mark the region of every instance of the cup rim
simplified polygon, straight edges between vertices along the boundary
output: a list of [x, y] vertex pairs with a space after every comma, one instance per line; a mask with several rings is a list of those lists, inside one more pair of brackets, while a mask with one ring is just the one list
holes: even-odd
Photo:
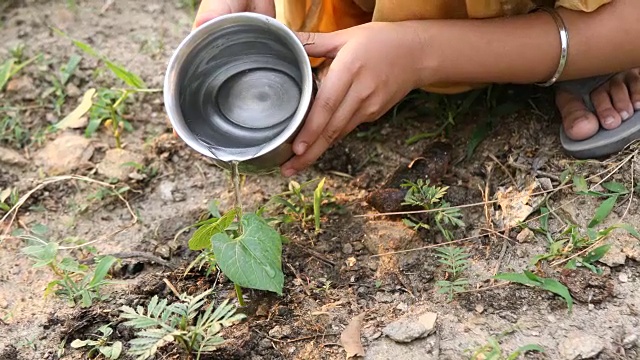
[[241, 12], [221, 16], [210, 20], [191, 32], [181, 42], [172, 55], [168, 64], [164, 80], [164, 105], [173, 128], [179, 137], [190, 147], [206, 157], [216, 158], [207, 148], [188, 128], [182, 114], [179, 98], [180, 90], [178, 79], [179, 71], [183, 65], [188, 55], [182, 50], [195, 46], [218, 28], [238, 23], [248, 23], [259, 24], [263, 21], [270, 28], [292, 41], [288, 44], [299, 63], [302, 76], [300, 103], [289, 123], [279, 135], [265, 144], [258, 153], [232, 159], [228, 161], [245, 161], [260, 157], [272, 151], [292, 137], [298, 130], [308, 112], [312, 96], [313, 80], [311, 64], [303, 45], [292, 30], [276, 19], [262, 14], [247, 12]]

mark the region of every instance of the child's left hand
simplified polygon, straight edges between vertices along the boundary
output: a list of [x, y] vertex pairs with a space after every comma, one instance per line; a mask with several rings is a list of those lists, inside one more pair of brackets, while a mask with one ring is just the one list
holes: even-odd
[[306, 49], [309, 56], [333, 59], [326, 76], [323, 80], [304, 126], [294, 142], [293, 148], [296, 155], [281, 167], [282, 174], [288, 177], [308, 167], [320, 157], [333, 143], [353, 130], [361, 123], [375, 121], [390, 109], [413, 89], [421, 86], [421, 79], [425, 77], [425, 69], [421, 68], [423, 61], [419, 57], [422, 40], [415, 27], [407, 23], [371, 23], [331, 33], [304, 33], [298, 34]]

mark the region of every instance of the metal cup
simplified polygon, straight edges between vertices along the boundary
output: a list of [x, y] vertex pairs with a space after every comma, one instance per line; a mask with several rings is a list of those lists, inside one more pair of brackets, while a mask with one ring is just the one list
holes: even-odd
[[171, 123], [180, 138], [196, 151], [211, 158], [220, 167], [230, 169], [233, 162], [238, 162], [240, 173], [264, 173], [273, 171], [293, 156], [292, 142], [302, 125], [311, 105], [315, 91], [315, 84], [309, 59], [302, 44], [292, 31], [273, 18], [255, 13], [237, 13], [218, 17], [201, 26], [185, 38], [175, 51], [169, 63], [164, 82], [164, 102]]

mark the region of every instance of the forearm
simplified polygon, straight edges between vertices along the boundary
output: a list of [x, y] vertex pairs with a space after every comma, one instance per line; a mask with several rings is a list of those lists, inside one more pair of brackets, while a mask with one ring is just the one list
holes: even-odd
[[[421, 86], [426, 86], [435, 82], [460, 83], [523, 83], [544, 82], [551, 78], [558, 66], [561, 48], [558, 29], [552, 17], [546, 11], [517, 17], [481, 20], [432, 20], [411, 22], [420, 44], [417, 56], [422, 70]], [[560, 80], [567, 80], [615, 72], [640, 66], [640, 0], [616, 0], [592, 13], [587, 13], [558, 9], [563, 18], [569, 33], [569, 51], [567, 64]]]

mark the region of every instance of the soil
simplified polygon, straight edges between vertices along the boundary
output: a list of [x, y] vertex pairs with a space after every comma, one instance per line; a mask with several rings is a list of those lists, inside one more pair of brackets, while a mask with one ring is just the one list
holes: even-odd
[[[557, 234], [568, 221], [585, 228], [602, 199], [578, 195], [569, 187], [556, 190], [547, 198], [537, 192], [550, 184], [556, 189], [562, 172], [569, 167], [586, 177], [601, 174], [589, 181], [591, 186], [608, 176], [630, 188], [638, 181], [636, 151], [633, 147], [607, 160], [578, 162], [561, 153], [558, 135], [559, 123], [550, 92], [530, 87], [494, 87], [486, 102], [484, 92], [470, 112], [460, 116], [443, 133], [407, 146], [406, 140], [415, 135], [437, 130], [443, 122], [442, 108], [433, 107], [435, 97], [417, 93], [375, 123], [363, 125], [330, 150], [310, 169], [293, 178], [300, 183], [323, 176], [340, 209], [322, 217], [322, 233], [315, 235], [311, 225], [295, 223], [278, 228], [290, 241], [283, 246], [284, 295], [245, 289], [247, 320], [222, 332], [227, 343], [206, 359], [345, 359], [339, 336], [351, 319], [366, 311], [360, 332], [367, 359], [384, 359], [402, 354], [422, 359], [419, 347], [399, 349], [380, 332], [389, 322], [427, 312], [438, 313], [436, 331], [428, 337], [431, 358], [463, 360], [492, 337], [499, 338], [504, 357], [522, 345], [537, 344], [546, 349], [543, 354], [527, 353], [526, 359], [640, 359], [640, 272], [637, 240], [616, 230], [606, 239], [623, 259], [612, 266], [597, 263], [604, 271], [601, 277], [585, 270], [563, 271], [562, 266], [528, 266], [532, 257], [544, 253], [548, 243], [544, 235], [519, 236], [521, 227], [502, 228], [515, 213], [504, 214], [497, 203], [465, 206], [496, 199], [510, 188], [523, 192], [532, 181], [537, 181], [529, 206], [544, 199], [553, 212], [548, 229]], [[14, 222], [4, 222], [1, 230], [32, 229], [37, 223], [47, 226], [46, 238], [67, 246], [89, 240], [100, 255], [112, 254], [123, 261], [110, 273], [117, 283], [103, 287], [109, 298], [88, 308], [70, 306], [56, 296], [43, 296], [47, 283], [56, 277], [47, 267], [37, 267], [20, 251], [27, 244], [15, 236], [0, 239], [0, 359], [83, 359], [86, 353], [69, 347], [73, 339], [90, 337], [101, 325], [113, 323], [113, 338], [127, 344], [134, 334], [119, 318], [119, 307], [145, 305], [153, 295], [176, 300], [169, 283], [179, 292], [196, 294], [213, 287], [216, 303], [229, 298], [236, 305], [233, 284], [216, 269], [184, 271], [198, 254], [187, 247], [190, 232], [178, 233], [201, 218], [212, 201], [217, 201], [221, 210], [231, 209], [233, 197], [228, 175], [172, 135], [160, 92], [134, 98], [124, 114], [133, 127], [121, 136], [128, 157], [141, 162], [152, 174], [129, 167], [130, 173], [104, 169], [120, 160], [111, 154], [116, 141], [102, 128], [84, 142], [84, 129], [46, 132], [47, 127], [71, 111], [90, 87], [123, 87], [98, 61], [81, 53], [51, 28], [58, 28], [142, 77], [150, 88], [161, 88], [168, 57], [190, 29], [193, 15], [185, 1], [68, 1], [22, 0], [0, 4], [0, 63], [12, 56], [12, 49], [24, 44], [24, 59], [40, 54], [41, 58], [15, 75], [0, 96], [0, 120], [17, 119], [27, 136], [17, 138], [1, 128], [0, 148], [13, 151], [9, 160], [0, 159], [0, 192], [10, 187], [22, 195], [35, 190], [20, 209]], [[393, 175], [407, 173], [407, 165], [418, 158], [415, 171], [433, 174], [433, 184], [450, 186], [445, 199], [453, 206], [460, 206], [465, 226], [453, 231], [456, 244], [470, 254], [469, 268], [464, 272], [470, 286], [451, 300], [437, 291], [436, 283], [449, 276], [434, 255], [434, 248], [447, 241], [436, 228], [414, 232], [399, 217], [367, 216], [378, 213], [367, 201], [376, 191], [398, 187]], [[492, 280], [494, 274], [525, 269], [566, 283], [576, 302], [570, 314], [562, 298], [535, 288]], [[288, 188], [288, 180], [276, 175], [247, 176], [242, 195], [246, 211], [257, 208]], [[57, 97], [50, 90], [55, 75], [73, 53], [84, 57], [65, 90], [67, 96], [58, 112], [53, 105]], [[640, 224], [637, 196], [623, 196], [604, 226], [617, 223]], [[116, 197], [96, 197], [102, 187], [68, 175], [77, 175], [110, 182], [107, 174], [117, 174], [116, 188], [130, 187], [123, 195], [133, 211]], [[176, 347], [160, 348], [158, 359], [186, 358]], [[48, 146], [65, 135], [65, 147], [78, 139], [74, 151]], [[67, 253], [88, 264], [94, 255], [76, 249]], [[35, 188], [54, 175], [67, 175], [58, 181]], [[380, 209], [398, 209], [396, 193], [390, 203]], [[533, 219], [528, 224], [535, 229], [540, 223]], [[492, 100], [503, 107], [487, 107]], [[468, 146], [482, 139], [476, 149]], [[446, 161], [440, 150], [445, 143]]]

